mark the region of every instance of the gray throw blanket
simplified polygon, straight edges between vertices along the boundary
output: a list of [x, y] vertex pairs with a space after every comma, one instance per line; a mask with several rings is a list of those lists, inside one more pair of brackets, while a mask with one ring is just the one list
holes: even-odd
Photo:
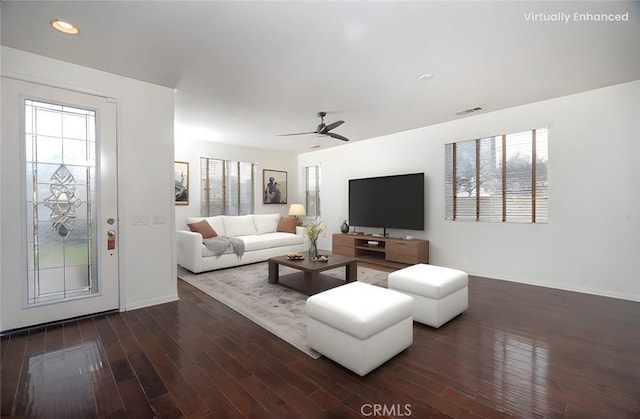
[[245, 251], [245, 246], [244, 242], [240, 239], [234, 237], [218, 236], [219, 237], [214, 237], [203, 240], [204, 245], [217, 257], [225, 253], [225, 252], [230, 246], [233, 250], [233, 251], [239, 258], [242, 257]]

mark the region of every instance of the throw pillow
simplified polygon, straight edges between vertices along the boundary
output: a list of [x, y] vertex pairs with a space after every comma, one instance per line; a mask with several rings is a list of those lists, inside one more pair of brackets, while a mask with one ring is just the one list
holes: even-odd
[[218, 237], [216, 232], [207, 221], [204, 219], [196, 223], [188, 224], [189, 229], [193, 232], [200, 233], [204, 239], [215, 237]]
[[277, 230], [277, 232], [296, 233], [296, 228], [298, 221], [297, 217], [281, 217], [278, 223]]

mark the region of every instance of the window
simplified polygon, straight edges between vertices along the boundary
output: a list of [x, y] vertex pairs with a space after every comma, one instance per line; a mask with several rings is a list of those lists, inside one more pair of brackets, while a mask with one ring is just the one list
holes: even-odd
[[96, 125], [96, 111], [26, 99], [24, 103], [26, 167], [26, 188], [28, 225], [27, 232], [28, 272], [28, 305], [98, 293], [95, 237], [96, 233]]
[[548, 216], [548, 190], [547, 171], [548, 149], [548, 128], [460, 142], [445, 145], [445, 191], [445, 218], [449, 220], [462, 220], [531, 223], [546, 223]]
[[321, 216], [320, 205], [320, 167], [317, 166], [304, 167], [305, 189], [305, 207], [307, 216], [317, 218]]
[[201, 162], [201, 216], [230, 215], [246, 215], [254, 212], [254, 163], [249, 163], [221, 160], [202, 157]]

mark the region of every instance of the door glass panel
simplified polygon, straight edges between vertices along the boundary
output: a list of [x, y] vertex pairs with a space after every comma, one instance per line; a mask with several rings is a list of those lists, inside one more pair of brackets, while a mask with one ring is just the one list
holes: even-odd
[[62, 160], [62, 139], [48, 136], [36, 136], [35, 150], [33, 150], [33, 159], [43, 162], [58, 162]]
[[95, 266], [95, 195], [96, 115], [95, 111], [30, 100], [25, 100], [26, 186], [28, 225], [27, 235], [28, 247], [28, 304], [61, 301], [71, 298], [96, 294], [98, 290]]
[[76, 140], [65, 140], [64, 143], [65, 160], [66, 164], [78, 164], [82, 165], [86, 163], [88, 159], [87, 156], [86, 141]]

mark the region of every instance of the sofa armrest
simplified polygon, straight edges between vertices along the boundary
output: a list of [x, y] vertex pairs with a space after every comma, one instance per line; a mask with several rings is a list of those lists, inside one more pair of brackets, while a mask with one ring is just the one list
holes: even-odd
[[177, 247], [177, 263], [181, 266], [195, 273], [202, 272], [202, 235], [199, 233], [183, 230], [178, 230], [176, 233]]

